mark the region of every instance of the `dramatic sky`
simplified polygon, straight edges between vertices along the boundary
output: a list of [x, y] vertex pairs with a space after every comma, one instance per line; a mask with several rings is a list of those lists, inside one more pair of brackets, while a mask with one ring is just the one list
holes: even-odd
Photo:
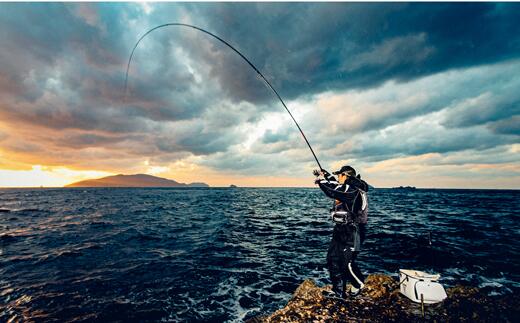
[[173, 27], [156, 30], [141, 42], [132, 61], [126, 98], [123, 92], [126, 61], [136, 40], [150, 28], [168, 22], [190, 23], [210, 30], [238, 48], [264, 73], [286, 102], [306, 134], [324, 168], [334, 170], [345, 163], [354, 166], [371, 185], [378, 187], [399, 186], [481, 188], [520, 188], [520, 4], [491, 3], [335, 4], [225, 3], [131, 3], [97, 4], [1, 3], [0, 14], [0, 186], [61, 186], [77, 180], [115, 174], [147, 173], [186, 182], [202, 181], [214, 186], [312, 186], [315, 162], [303, 139], [279, 102], [253, 71], [237, 54], [208, 36], [192, 29]]

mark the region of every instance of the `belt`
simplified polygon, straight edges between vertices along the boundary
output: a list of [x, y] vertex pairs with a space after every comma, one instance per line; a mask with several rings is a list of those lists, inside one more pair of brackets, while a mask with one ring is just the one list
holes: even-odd
[[350, 212], [346, 211], [332, 211], [331, 213], [331, 217], [334, 222], [337, 223], [351, 223], [353, 224], [354, 222], [352, 218], [352, 214]]

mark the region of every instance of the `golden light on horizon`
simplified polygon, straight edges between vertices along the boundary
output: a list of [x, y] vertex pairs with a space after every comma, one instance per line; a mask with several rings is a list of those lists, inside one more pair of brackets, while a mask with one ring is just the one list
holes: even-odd
[[83, 170], [73, 170], [66, 167], [50, 167], [39, 165], [33, 165], [30, 170], [14, 170], [0, 169], [0, 187], [61, 187], [74, 182], [88, 179], [114, 175], [113, 173], [103, 171]]

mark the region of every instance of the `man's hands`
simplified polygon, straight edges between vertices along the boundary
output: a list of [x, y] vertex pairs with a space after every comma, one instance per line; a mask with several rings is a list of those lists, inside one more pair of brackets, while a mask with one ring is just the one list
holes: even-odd
[[324, 176], [324, 172], [321, 170], [315, 170], [317, 169], [313, 170], [313, 175], [317, 177], [314, 182], [316, 184], [317, 184], [322, 180], [318, 177], [323, 176]]

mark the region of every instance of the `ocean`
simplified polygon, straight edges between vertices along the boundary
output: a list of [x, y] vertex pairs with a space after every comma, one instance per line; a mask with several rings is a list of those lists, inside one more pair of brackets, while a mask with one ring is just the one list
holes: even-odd
[[[0, 189], [0, 321], [145, 321], [221, 322], [239, 321], [283, 307], [299, 284], [308, 277], [322, 285], [329, 283], [325, 260], [333, 226], [327, 213], [332, 202], [317, 188], [195, 188], [172, 189], [76, 188], [72, 189]], [[416, 269], [440, 273], [445, 288], [460, 284], [478, 287], [490, 295], [520, 292], [520, 191], [492, 190], [461, 190], [419, 189], [412, 191], [376, 189], [369, 192], [369, 221], [366, 241], [357, 262], [364, 273], [385, 273], [396, 278], [399, 268]]]

